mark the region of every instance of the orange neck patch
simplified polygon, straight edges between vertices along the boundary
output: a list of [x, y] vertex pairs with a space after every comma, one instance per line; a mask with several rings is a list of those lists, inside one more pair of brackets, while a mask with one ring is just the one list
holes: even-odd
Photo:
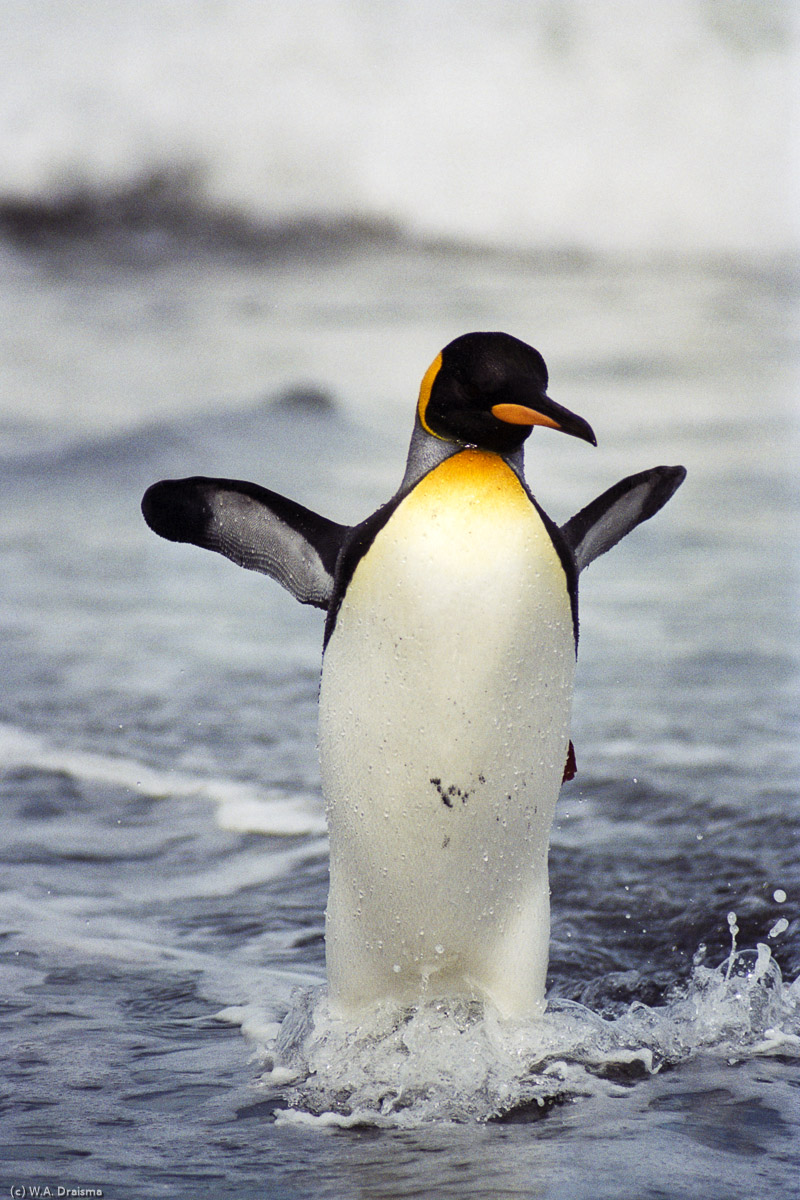
[[510, 505], [526, 516], [533, 510], [533, 506], [514, 472], [498, 453], [469, 448], [462, 450], [447, 458], [420, 482], [405, 503], [430, 499], [456, 505], [502, 506], [506, 511]]

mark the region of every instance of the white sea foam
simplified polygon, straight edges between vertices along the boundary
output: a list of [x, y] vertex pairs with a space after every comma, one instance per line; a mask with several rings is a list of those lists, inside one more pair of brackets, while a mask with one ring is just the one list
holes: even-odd
[[165, 5], [156, 0], [92, 0], [77, 6], [12, 1], [3, 7], [4, 67], [0, 90], [0, 133], [6, 193], [31, 197], [79, 186], [102, 192], [160, 168], [195, 168], [210, 200], [261, 219], [313, 212], [393, 218], [422, 232], [481, 241], [634, 250], [781, 250], [796, 243], [796, 180], [792, 173], [792, 81], [796, 76], [790, 6], [775, 4], [712, 4], [689, 0], [643, 5], [630, 0], [601, 5], [575, 0], [521, 5], [511, 0], [382, 0], [381, 4], [231, 0], [223, 5]]
[[554, 1000], [544, 1018], [533, 1023], [503, 1022], [477, 1004], [432, 1001], [410, 1010], [386, 1003], [353, 1022], [332, 1016], [324, 988], [299, 993], [279, 1031], [270, 1029], [263, 1048], [265, 1088], [282, 1089], [287, 1103], [277, 1116], [281, 1122], [329, 1125], [415, 1126], [433, 1121], [485, 1121], [521, 1108], [544, 1109], [554, 1103], [583, 1096], [624, 1094], [635, 1082], [703, 1053], [732, 1063], [763, 1055], [780, 1054], [800, 1058], [800, 980], [786, 985], [768, 947], [761, 943], [756, 950], [735, 951], [716, 969], [696, 960], [690, 982], [659, 1008], [635, 1002], [622, 1016], [608, 1020], [580, 1004]]
[[320, 835], [325, 833], [325, 823], [320, 800], [311, 794], [297, 794], [234, 780], [210, 777], [173, 770], [156, 769], [130, 758], [99, 754], [52, 745], [44, 739], [8, 724], [0, 724], [0, 769], [6, 772], [28, 768], [62, 773], [73, 778], [128, 789], [136, 793], [156, 798], [179, 797], [194, 797], [217, 804], [217, 822], [224, 829], [236, 832], [254, 832], [277, 836]]

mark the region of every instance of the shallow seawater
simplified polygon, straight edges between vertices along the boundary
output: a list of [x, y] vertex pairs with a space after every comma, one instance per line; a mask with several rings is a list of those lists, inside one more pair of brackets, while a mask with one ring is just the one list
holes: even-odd
[[[720, 1196], [791, 1196], [800, 1170], [800, 811], [797, 794], [798, 670], [797, 363], [791, 283], [780, 270], [732, 265], [547, 260], [395, 244], [273, 260], [218, 255], [140, 265], [2, 251], [6, 268], [0, 327], [3, 394], [0, 530], [3, 679], [0, 714], [3, 1181], [95, 1187], [112, 1196], [620, 1196]], [[538, 432], [527, 449], [527, 475], [541, 504], [561, 522], [619, 477], [661, 462], [686, 464], [690, 475], [673, 502], [585, 574], [573, 730], [579, 775], [562, 790], [551, 847], [552, 933], [548, 1015], [533, 1026], [503, 1025], [478, 1008], [424, 1004], [416, 1013], [386, 1007], [353, 1029], [331, 1018], [325, 1000], [323, 926], [328, 864], [315, 741], [322, 614], [299, 606], [273, 583], [196, 549], [158, 541], [144, 526], [137, 507], [144, 488], [159, 477], [202, 474], [252, 478], [345, 522], [364, 516], [394, 491], [401, 475], [419, 376], [447, 339], [472, 328], [503, 328], [538, 345], [550, 365], [551, 395], [592, 422], [599, 449]]]

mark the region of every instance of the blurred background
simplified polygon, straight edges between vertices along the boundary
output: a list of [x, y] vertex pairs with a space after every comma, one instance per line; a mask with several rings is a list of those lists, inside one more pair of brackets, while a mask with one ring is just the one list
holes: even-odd
[[191, 209], [258, 229], [289, 218], [381, 221], [416, 235], [499, 246], [645, 254], [777, 254], [796, 247], [797, 212], [791, 201], [791, 99], [797, 83], [791, 41], [797, 8], [784, 0], [674, 0], [655, 6], [620, 0], [590, 5], [580, 0], [435, 0], [380, 0], [297, 0], [291, 5], [252, 0], [84, 2], [70, 8], [53, 0], [4, 4], [4, 75], [2, 87], [3, 195], [8, 204], [61, 208], [66, 224], [70, 199], [101, 208], [141, 194], [140, 217], [157, 223], [156, 195], [147, 213], [148, 183], [187, 225]]
[[[783, 269], [798, 247], [797, 6], [789, 0], [673, 0], [657, 5], [576, 0], [295, 0], [205, 0], [169, 2], [6, 0], [3, 7], [4, 72], [0, 85], [0, 241], [4, 281], [3, 427], [129, 423], [204, 399], [241, 398], [310, 372], [339, 388], [346, 405], [364, 402], [363, 387], [396, 389], [404, 404], [437, 345], [482, 318], [541, 344], [554, 365], [595, 336], [572, 296], [561, 300], [536, 278], [542, 270], [611, 262], [621, 278], [634, 264]], [[443, 286], [416, 270], [414, 253], [389, 259], [388, 278], [363, 280], [363, 254], [396, 248], [449, 251], [449, 274], [465, 292], [460, 313], [435, 312], [435, 329], [419, 340], [395, 333], [381, 349], [381, 381], [368, 362], [365, 381], [337, 336], [332, 347], [315, 320], [295, 339], [296, 307], [314, 303], [329, 316], [333, 305], [350, 335], [360, 323], [431, 313]], [[454, 265], [453, 252], [489, 249], [525, 256], [526, 280], [543, 307], [512, 314], [475, 258]], [[653, 350], [663, 356], [676, 336], [685, 336], [680, 284], [673, 295], [641, 295]], [[81, 295], [61, 298], [74, 311], [66, 320], [56, 290], [43, 295], [36, 269], [56, 264], [67, 277], [82, 275]], [[273, 287], [261, 290], [241, 274], [219, 279], [222, 256], [272, 269]], [[592, 325], [606, 317], [594, 296], [586, 296]], [[626, 331], [608, 351], [619, 354], [637, 338]], [[160, 278], [157, 269], [178, 259], [184, 270]], [[569, 309], [567, 326], [551, 312], [561, 301]], [[125, 269], [148, 273], [151, 285], [125, 275]]]
[[[286, 1014], [293, 988], [322, 983], [327, 860], [315, 741], [322, 618], [267, 581], [201, 551], [155, 539], [139, 516], [140, 494], [158, 477], [203, 474], [255, 479], [341, 521], [359, 521], [397, 489], [421, 376], [444, 343], [471, 329], [502, 329], [537, 346], [550, 366], [550, 395], [592, 422], [598, 449], [537, 430], [527, 445], [527, 476], [539, 500], [559, 523], [622, 476], [662, 462], [686, 464], [689, 478], [665, 511], [586, 572], [573, 729], [579, 774], [562, 792], [552, 843], [551, 998], [586, 1005], [564, 1057], [595, 1101], [548, 1118], [559, 1138], [531, 1140], [524, 1125], [447, 1144], [436, 1195], [493, 1199], [558, 1176], [570, 1198], [602, 1194], [695, 1195], [697, 1178], [717, 1179], [720, 1197], [788, 1195], [798, 1171], [780, 1138], [797, 1134], [795, 977], [800, 973], [798, 513], [798, 4], [786, 0], [112, 0], [1, 0], [0, 7], [0, 881], [0, 1060], [15, 1089], [5, 1135], [27, 1184], [79, 1160], [93, 1169], [76, 1183], [114, 1183], [121, 1195], [244, 1195], [280, 1170], [285, 1196], [398, 1195], [399, 1178], [427, 1193], [424, 1155], [386, 1156], [378, 1142], [286, 1142], [264, 1135], [277, 1101], [253, 1103], [248, 1043], [213, 1014], [231, 1005], [255, 1036]], [[717, 967], [736, 929], [739, 947], [768, 946], [781, 970], [722, 1000], [702, 982], [695, 954]], [[670, 1076], [626, 1076], [627, 1093], [601, 1091], [610, 1019], [655, 1008], [623, 1037], [625, 1062], [681, 1064]], [[383, 1096], [373, 1044], [359, 1056], [350, 1044], [338, 1059], [367, 1082], [318, 1102], [351, 1109]], [[448, 1076], [445, 1112], [472, 1112], [468, 1085]], [[591, 1165], [577, 1151], [591, 1133]]]

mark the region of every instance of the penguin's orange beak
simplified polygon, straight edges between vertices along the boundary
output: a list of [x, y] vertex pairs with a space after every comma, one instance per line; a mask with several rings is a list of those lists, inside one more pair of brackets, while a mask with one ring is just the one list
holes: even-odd
[[552, 418], [525, 406], [512, 403], [501, 403], [492, 407], [491, 411], [494, 416], [505, 423], [524, 426], [542, 425], [560, 430], [559, 424]]
[[494, 405], [491, 410], [493, 416], [504, 423], [529, 427], [540, 425], [558, 430], [580, 438], [596, 446], [596, 438], [588, 422], [551, 400], [546, 394], [542, 393], [537, 399], [537, 407], [511, 402], [504, 402]]

